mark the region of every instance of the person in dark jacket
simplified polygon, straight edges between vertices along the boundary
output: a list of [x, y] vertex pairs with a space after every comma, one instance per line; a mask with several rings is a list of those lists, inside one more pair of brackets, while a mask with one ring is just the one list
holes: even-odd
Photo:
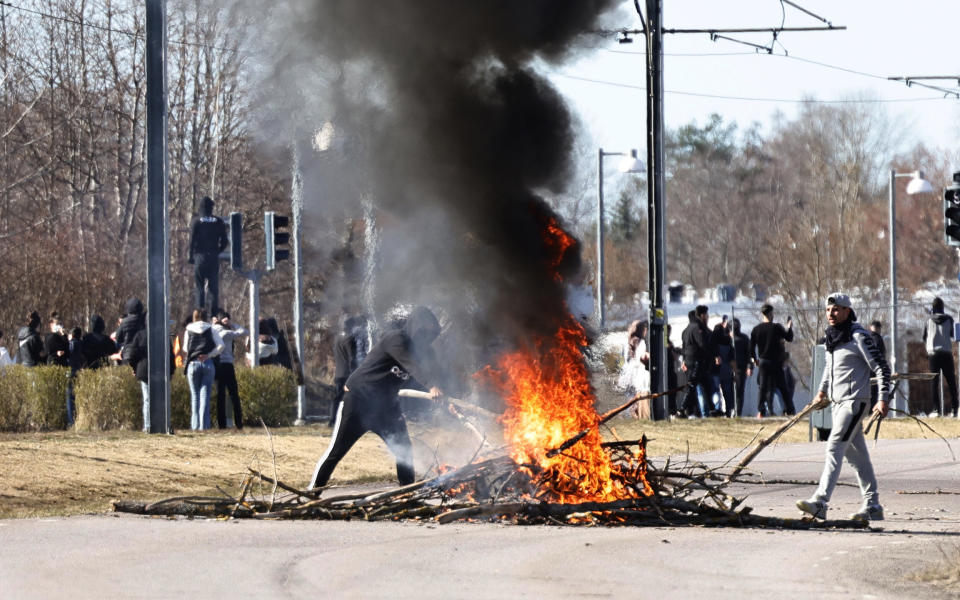
[[716, 351], [718, 360], [711, 368], [711, 377], [713, 389], [713, 403], [715, 411], [721, 411], [724, 415], [732, 418], [736, 416], [733, 391], [733, 370], [732, 365], [734, 358], [734, 351], [730, 334], [729, 323], [724, 315], [724, 320], [715, 326], [711, 335], [711, 342]]
[[[144, 328], [137, 331], [133, 338], [128, 344], [129, 348], [127, 364], [132, 368], [141, 387], [142, 399], [142, 415], [143, 425], [142, 430], [145, 434], [150, 432], [151, 423], [149, 391], [148, 339], [148, 329]], [[172, 342], [168, 342], [169, 362], [169, 375], [172, 375], [176, 368]]]
[[204, 197], [201, 201], [199, 215], [192, 223], [188, 259], [188, 263], [194, 265], [196, 293], [196, 308], [205, 309], [206, 293], [208, 288], [211, 302], [209, 314], [215, 314], [219, 308], [219, 255], [226, 247], [229, 242], [226, 225], [219, 217], [213, 216], [214, 201], [209, 197]]
[[109, 364], [109, 357], [117, 351], [116, 343], [105, 333], [105, 323], [103, 319], [100, 315], [95, 314], [91, 317], [90, 324], [90, 330], [83, 336], [82, 344], [87, 363], [86, 368], [96, 369]]
[[325, 486], [338, 463], [364, 433], [372, 431], [382, 438], [395, 457], [398, 480], [401, 486], [412, 483], [415, 478], [411, 443], [397, 395], [400, 388], [415, 382], [430, 391], [433, 398], [439, 399], [442, 394], [440, 383], [441, 376], [431, 344], [440, 333], [440, 325], [434, 314], [426, 307], [417, 307], [411, 313], [403, 329], [388, 331], [371, 350], [365, 359], [347, 380], [344, 398], [338, 410], [330, 444], [318, 462], [310, 481], [310, 488]]
[[745, 394], [745, 386], [746, 380], [752, 375], [752, 366], [753, 362], [749, 355], [750, 342], [750, 338], [742, 333], [740, 320], [734, 317], [733, 321], [734, 370], [735, 378], [736, 408], [738, 417], [743, 415], [743, 406]]
[[146, 328], [146, 314], [144, 310], [142, 302], [137, 298], [133, 297], [128, 300], [125, 305], [125, 313], [117, 329], [115, 342], [121, 358], [124, 362], [129, 364], [130, 359], [129, 354], [130, 350], [127, 347], [132, 341], [137, 332]]
[[779, 391], [784, 403], [784, 412], [789, 416], [796, 412], [787, 392], [783, 374], [784, 342], [793, 342], [792, 319], [788, 316], [785, 327], [773, 321], [774, 308], [769, 304], [765, 304], [760, 308], [763, 322], [754, 327], [751, 333], [750, 355], [755, 359], [758, 366], [759, 399], [758, 400], [759, 416], [763, 417], [773, 413], [773, 393], [775, 389]]
[[711, 400], [710, 365], [716, 362], [715, 352], [710, 341], [711, 333], [707, 326], [709, 308], [703, 305], [698, 305], [695, 310], [689, 313], [689, 323], [682, 335], [682, 349], [683, 363], [681, 368], [687, 375], [688, 386], [686, 390], [683, 408], [689, 418], [710, 416], [711, 411], [708, 406]]
[[352, 316], [345, 319], [341, 333], [336, 340], [333, 348], [335, 367], [334, 385], [335, 389], [335, 395], [331, 403], [328, 425], [332, 428], [335, 423], [337, 411], [345, 393], [344, 387], [348, 378], [365, 358], [367, 353], [367, 341], [366, 318], [362, 316]]
[[44, 347], [47, 358], [47, 364], [66, 367], [69, 366], [69, 342], [65, 333], [60, 316], [57, 312], [53, 312], [49, 321], [50, 333], [47, 334], [44, 341]]
[[70, 371], [68, 376], [67, 397], [67, 426], [69, 427], [73, 425], [75, 417], [75, 405], [74, 384], [78, 371], [86, 367], [87, 363], [82, 343], [83, 333], [81, 328], [75, 327], [70, 333], [68, 337], [69, 350], [68, 359]]
[[28, 367], [33, 367], [45, 364], [46, 360], [44, 341], [41, 336], [39, 330], [41, 322], [41, 318], [37, 312], [33, 311], [27, 317], [27, 324], [18, 330], [18, 339], [17, 362], [22, 365]]
[[[949, 390], [952, 416], [957, 417], [958, 401], [958, 393], [956, 375], [952, 349], [954, 334], [954, 321], [952, 317], [944, 313], [944, 304], [941, 298], [937, 297], [932, 301], [931, 315], [925, 325], [922, 336], [929, 360], [929, 370], [933, 373], [941, 373], [942, 378], [945, 379]], [[940, 381], [935, 379], [935, 385], [940, 385]], [[944, 413], [948, 410], [944, 406]], [[940, 395], [935, 393], [934, 398]]]

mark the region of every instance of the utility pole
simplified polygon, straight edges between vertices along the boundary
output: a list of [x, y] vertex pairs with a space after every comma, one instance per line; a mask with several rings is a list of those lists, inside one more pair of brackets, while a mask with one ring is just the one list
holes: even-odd
[[172, 433], [170, 418], [169, 373], [169, 305], [170, 283], [169, 254], [167, 115], [166, 47], [167, 43], [166, 0], [146, 0], [146, 72], [147, 86], [146, 107], [147, 129], [147, 227], [148, 293], [147, 311], [149, 407], [150, 413], [150, 433]]
[[[647, 95], [647, 163], [649, 167], [647, 180], [648, 236], [648, 269], [650, 312], [650, 392], [655, 394], [667, 390], [665, 326], [667, 322], [666, 308], [664, 302], [665, 252], [664, 186], [663, 117], [663, 85], [662, 0], [647, 0], [646, 71]], [[668, 418], [666, 395], [651, 408], [652, 417], [656, 420]]]

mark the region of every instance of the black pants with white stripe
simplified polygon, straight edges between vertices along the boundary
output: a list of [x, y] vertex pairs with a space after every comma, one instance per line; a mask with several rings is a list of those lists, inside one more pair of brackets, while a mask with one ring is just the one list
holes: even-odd
[[331, 443], [316, 465], [309, 488], [325, 486], [337, 465], [355, 443], [367, 432], [374, 432], [385, 442], [395, 458], [398, 481], [402, 485], [413, 483], [415, 479], [412, 448], [404, 417], [395, 399], [385, 400], [374, 398], [357, 390], [349, 390], [344, 396], [337, 413], [332, 435]]

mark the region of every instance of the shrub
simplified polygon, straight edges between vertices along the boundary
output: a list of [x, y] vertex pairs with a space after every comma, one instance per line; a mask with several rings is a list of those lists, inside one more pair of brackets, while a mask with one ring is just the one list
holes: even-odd
[[34, 385], [28, 387], [28, 395], [29, 425], [32, 430], [41, 431], [56, 429], [65, 429], [67, 417], [66, 406], [66, 397], [69, 369], [61, 366], [42, 366], [32, 368], [31, 373]]
[[170, 381], [171, 422], [173, 429], [190, 429], [190, 394], [187, 380], [182, 368], [177, 368]]
[[[66, 427], [66, 393], [68, 368], [48, 366], [31, 368], [15, 365], [0, 371], [0, 431], [39, 431]], [[94, 370], [80, 370], [74, 383], [76, 407], [75, 425], [78, 430], [142, 429], [142, 401], [140, 385], [128, 366], [112, 366]], [[268, 366], [255, 369], [237, 368], [237, 376], [245, 423], [251, 425], [259, 424], [260, 417], [270, 426], [286, 426], [292, 423], [295, 412], [296, 389], [292, 373], [283, 367]], [[190, 429], [190, 398], [188, 385], [182, 370], [178, 369], [172, 377], [170, 389], [172, 426], [176, 429]], [[211, 419], [216, 420], [215, 393], [211, 390]]]
[[40, 431], [66, 428], [66, 393], [68, 369], [56, 366], [26, 367], [19, 365], [12, 365], [0, 371], [0, 431]]
[[0, 371], [0, 431], [27, 431], [28, 416], [27, 399], [26, 391], [30, 385], [30, 374], [28, 368], [15, 364]]
[[74, 426], [79, 430], [142, 429], [142, 399], [140, 385], [130, 367], [121, 365], [100, 368], [93, 370], [85, 369], [78, 372], [74, 387], [77, 414]]
[[243, 367], [236, 368], [238, 387], [245, 424], [252, 425], [259, 424], [260, 417], [269, 426], [288, 426], [292, 424], [295, 415], [296, 397], [296, 384], [291, 370], [278, 366], [268, 365], [254, 369]]

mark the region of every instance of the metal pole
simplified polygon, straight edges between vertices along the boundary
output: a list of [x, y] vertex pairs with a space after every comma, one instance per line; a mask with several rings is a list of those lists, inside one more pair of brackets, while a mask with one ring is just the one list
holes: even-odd
[[603, 163], [604, 151], [600, 147], [598, 154], [598, 201], [597, 224], [597, 308], [599, 331], [603, 330], [605, 320], [604, 299], [604, 191]]
[[251, 367], [255, 368], [259, 366], [259, 286], [260, 272], [256, 270], [251, 270], [247, 275], [249, 280], [250, 336], [249, 336], [251, 352]]
[[[292, 238], [294, 269], [294, 299], [293, 314], [296, 352], [300, 362], [301, 368], [304, 363], [302, 307], [303, 300], [302, 285], [301, 223], [303, 196], [303, 180], [300, 165], [299, 148], [294, 140], [292, 152], [293, 153], [292, 180], [291, 188], [292, 194]], [[294, 424], [299, 426], [307, 424], [304, 417], [305, 403], [305, 385], [297, 385], [297, 418]]]
[[166, 0], [146, 0], [146, 74], [147, 86], [146, 107], [147, 129], [147, 233], [148, 291], [147, 310], [149, 407], [151, 433], [171, 433], [169, 385], [169, 345], [168, 329], [170, 280], [169, 257], [167, 114], [166, 57]]
[[[648, 212], [648, 265], [650, 308], [650, 350], [651, 394], [666, 390], [666, 348], [664, 332], [667, 318], [664, 300], [665, 250], [664, 188], [663, 117], [663, 91], [662, 0], [646, 0], [647, 12], [647, 94]], [[667, 397], [665, 396], [653, 406], [652, 416], [655, 420], [667, 417]]]
[[896, 268], [896, 215], [895, 211], [896, 197], [895, 181], [896, 171], [891, 169], [889, 183], [889, 244], [890, 292], [891, 348], [890, 365], [891, 373], [897, 373], [898, 337], [897, 289]]

